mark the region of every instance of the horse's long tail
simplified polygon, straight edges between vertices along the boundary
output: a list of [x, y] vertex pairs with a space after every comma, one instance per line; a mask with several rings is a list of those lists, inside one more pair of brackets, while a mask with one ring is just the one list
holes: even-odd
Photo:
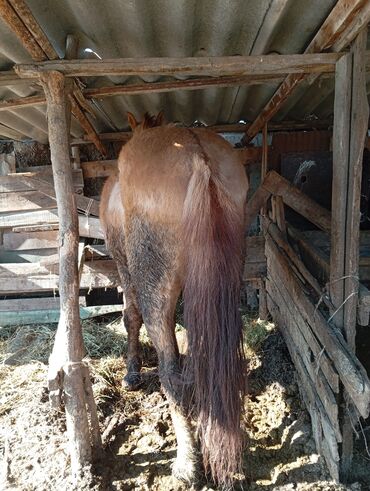
[[232, 474], [240, 469], [241, 457], [243, 444], [240, 422], [244, 384], [241, 316], [238, 309], [241, 277], [243, 244], [243, 219], [218, 176], [212, 174], [205, 155], [201, 157], [194, 157], [192, 174], [189, 184], [184, 207], [184, 244], [187, 250], [186, 275], [183, 293], [185, 324], [188, 330], [188, 353], [185, 369], [185, 378], [190, 377], [194, 384], [193, 401], [198, 418], [198, 429], [205, 468], [218, 483], [228, 483], [232, 478]]

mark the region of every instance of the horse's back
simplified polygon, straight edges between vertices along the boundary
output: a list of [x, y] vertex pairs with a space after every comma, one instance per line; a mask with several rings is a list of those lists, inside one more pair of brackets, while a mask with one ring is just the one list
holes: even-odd
[[217, 176], [242, 214], [248, 186], [246, 174], [237, 151], [227, 142], [223, 138], [211, 131], [202, 129], [187, 129], [168, 126], [149, 129], [136, 135], [123, 147], [119, 159], [121, 189], [124, 197], [124, 204], [127, 214], [134, 213], [142, 214], [155, 221], [170, 222], [174, 225], [181, 222], [184, 203], [190, 179], [193, 172], [194, 159], [203, 159], [209, 168], [211, 173]]

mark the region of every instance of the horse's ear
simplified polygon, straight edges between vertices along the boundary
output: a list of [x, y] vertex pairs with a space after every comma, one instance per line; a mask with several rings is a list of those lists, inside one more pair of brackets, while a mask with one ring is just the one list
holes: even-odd
[[131, 112], [127, 112], [127, 114], [128, 122], [132, 130], [133, 130], [138, 126], [138, 122], [137, 122], [135, 117]]
[[165, 121], [164, 117], [164, 113], [163, 110], [159, 112], [156, 118], [156, 126], [160, 126], [164, 125]]

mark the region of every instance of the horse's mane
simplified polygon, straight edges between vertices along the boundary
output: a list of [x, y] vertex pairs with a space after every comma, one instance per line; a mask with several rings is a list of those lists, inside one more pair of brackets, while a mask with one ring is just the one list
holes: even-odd
[[144, 114], [144, 118], [141, 124], [143, 129], [153, 128], [153, 127], [157, 126], [157, 116], [152, 115], [148, 112], [147, 112]]

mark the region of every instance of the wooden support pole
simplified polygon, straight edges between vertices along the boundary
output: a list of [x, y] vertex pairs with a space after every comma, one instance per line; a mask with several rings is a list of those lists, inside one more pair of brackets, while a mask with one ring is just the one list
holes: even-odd
[[52, 402], [58, 402], [62, 392], [64, 396], [71, 457], [71, 465], [73, 475], [77, 480], [84, 466], [91, 463], [92, 457], [84, 378], [86, 374], [82, 359], [85, 354], [79, 315], [78, 245], [78, 228], [77, 209], [75, 200], [69, 151], [68, 124], [67, 110], [68, 102], [65, 79], [63, 75], [57, 72], [41, 75], [41, 80], [47, 100], [49, 136], [54, 182], [58, 208], [60, 245], [59, 250], [60, 259], [59, 278], [59, 287], [61, 311], [54, 347], [49, 362], [49, 385]]
[[[359, 285], [359, 250], [360, 200], [363, 152], [369, 114], [364, 66], [364, 59], [367, 37], [366, 27], [357, 37], [350, 52], [337, 63], [335, 86], [333, 151], [332, 229], [331, 234], [330, 281], [330, 296], [335, 309], [334, 321], [337, 327], [341, 329], [351, 350], [355, 352], [356, 323]], [[341, 411], [343, 442], [341, 449], [341, 480], [347, 481], [350, 475], [353, 449], [353, 431], [348, 409], [348, 395], [344, 393]]]

